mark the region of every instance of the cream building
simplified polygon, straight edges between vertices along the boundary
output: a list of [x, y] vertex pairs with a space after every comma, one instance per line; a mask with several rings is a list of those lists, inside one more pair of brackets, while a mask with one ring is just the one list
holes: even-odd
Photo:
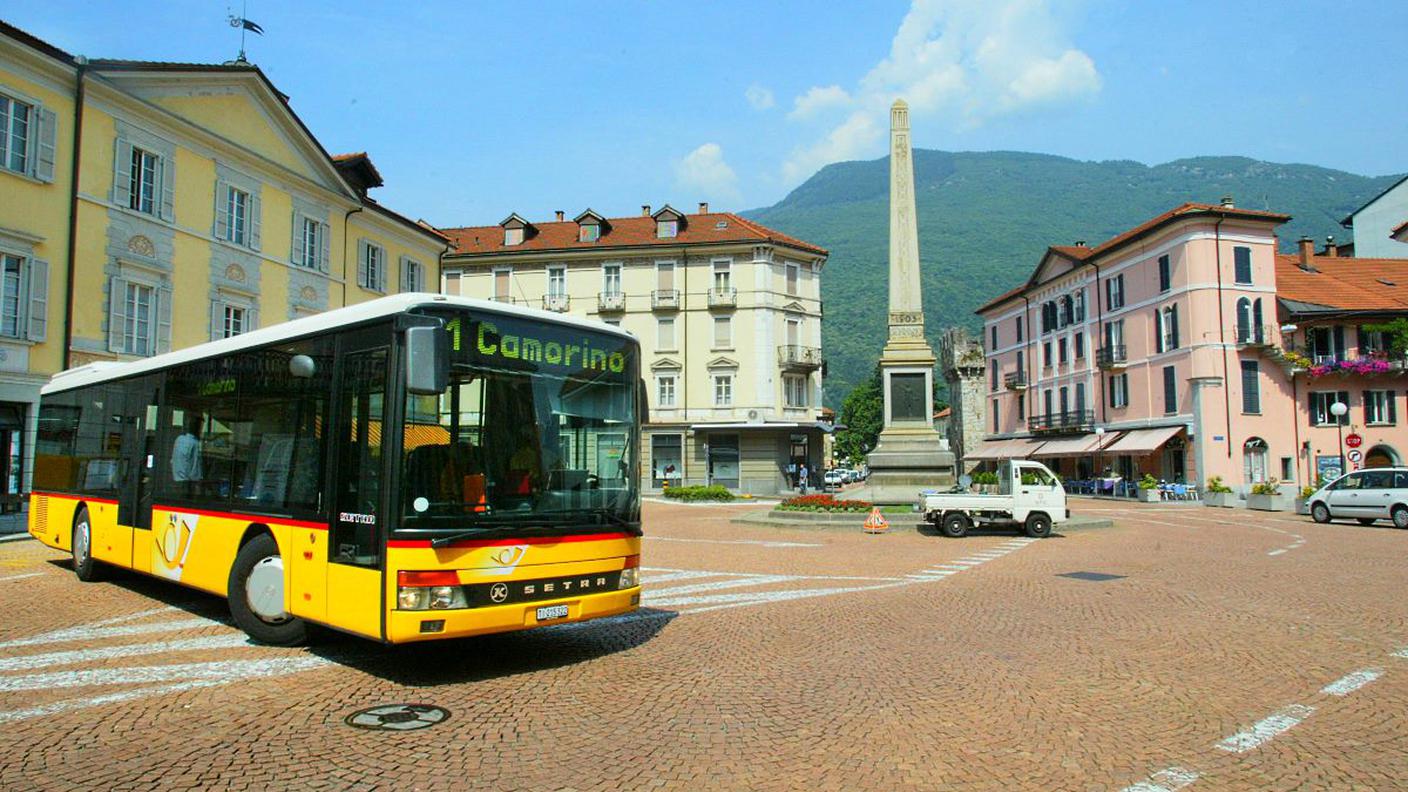
[[719, 484], [744, 493], [772, 494], [795, 487], [795, 472], [802, 464], [817, 472], [825, 455], [824, 438], [832, 426], [820, 419], [822, 378], [820, 277], [828, 251], [728, 213], [712, 212], [704, 203], [688, 215], [667, 206], [632, 217], [608, 219], [589, 209], [568, 220], [561, 211], [551, 222], [530, 222], [515, 213], [493, 226], [441, 229], [455, 244], [442, 265], [446, 293], [488, 298], [551, 311], [573, 313], [623, 327], [640, 338], [650, 410], [642, 448], [646, 488], [695, 484]]
[[132, 359], [191, 345], [398, 291], [433, 289], [447, 240], [432, 229], [389, 210], [366, 195], [381, 179], [364, 154], [331, 157], [298, 118], [287, 100], [256, 66], [243, 62], [215, 65], [81, 59], [0, 22], [0, 244], [0, 457], [7, 465], [3, 503], [16, 509], [28, 490], [39, 387], [56, 371], [98, 360]]

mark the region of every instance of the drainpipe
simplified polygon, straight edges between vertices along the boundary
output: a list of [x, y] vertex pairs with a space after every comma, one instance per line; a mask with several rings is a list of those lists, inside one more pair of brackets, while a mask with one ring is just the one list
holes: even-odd
[[[1023, 349], [1018, 353], [1024, 358], [1024, 372], [1029, 378], [1026, 390], [1019, 398], [1025, 398], [1025, 393], [1032, 392], [1031, 364], [1033, 360], [1029, 354], [1032, 347], [1033, 335], [1030, 320], [1030, 297], [1023, 293], [1024, 307], [1023, 315], [1024, 331]], [[1027, 417], [1023, 419], [1030, 422], [1030, 410], [1033, 405], [1028, 401], [1023, 412]]]
[[1230, 397], [1230, 369], [1225, 339], [1226, 333], [1224, 309], [1221, 261], [1220, 227], [1226, 218], [1225, 214], [1221, 214], [1215, 224], [1215, 259], [1217, 278], [1219, 333], [1219, 344], [1224, 372], [1223, 380], [1226, 435], [1223, 440], [1226, 445], [1226, 455], [1229, 460], [1232, 455], [1232, 443]]
[[345, 213], [344, 220], [344, 259], [342, 269], [342, 296], [341, 307], [347, 306], [347, 274], [348, 264], [347, 247], [349, 239], [349, 225], [348, 221], [352, 215], [363, 211], [363, 207], [361, 204]]
[[73, 319], [75, 292], [74, 283], [76, 272], [76, 251], [78, 227], [79, 178], [82, 137], [83, 113], [85, 104], [87, 59], [80, 56], [77, 60], [75, 107], [73, 119], [73, 132], [70, 183], [70, 201], [65, 296], [63, 326], [62, 369], [71, 368], [71, 349], [73, 337]]
[[[1095, 270], [1095, 289], [1094, 299], [1097, 305], [1097, 338], [1103, 346], [1107, 337], [1104, 332], [1103, 313], [1104, 302], [1101, 292], [1100, 267], [1098, 261], [1092, 261], [1091, 263]], [[1108, 397], [1105, 374], [1099, 375], [1100, 386], [1101, 424], [1108, 424]], [[1097, 353], [1097, 372], [1098, 368], [1098, 351]]]

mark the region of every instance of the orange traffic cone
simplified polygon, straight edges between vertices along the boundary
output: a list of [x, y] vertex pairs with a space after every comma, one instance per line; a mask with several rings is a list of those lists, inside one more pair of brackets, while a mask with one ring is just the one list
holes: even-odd
[[889, 525], [878, 507], [873, 507], [864, 524], [863, 529], [865, 533], [877, 534], [887, 532]]

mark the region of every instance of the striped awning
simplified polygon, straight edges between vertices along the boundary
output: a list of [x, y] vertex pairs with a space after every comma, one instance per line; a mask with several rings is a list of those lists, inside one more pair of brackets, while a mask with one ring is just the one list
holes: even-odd
[[1030, 458], [1035, 455], [1036, 450], [1042, 447], [1042, 441], [1035, 440], [1028, 438], [1011, 438], [1004, 440], [985, 441], [979, 447], [965, 453], [964, 460], [992, 461], [1010, 459], [1023, 459]]
[[1118, 454], [1139, 455], [1151, 453], [1159, 448], [1170, 439], [1179, 433], [1185, 427], [1177, 426], [1130, 430], [1119, 439], [1104, 450], [1112, 454]]

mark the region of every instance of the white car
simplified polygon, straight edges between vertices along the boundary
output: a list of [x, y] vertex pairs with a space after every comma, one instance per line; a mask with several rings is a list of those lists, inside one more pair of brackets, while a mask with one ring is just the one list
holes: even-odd
[[846, 481], [845, 476], [843, 471], [839, 469], [833, 469], [826, 472], [824, 476], [824, 484], [831, 487], [839, 487]]
[[1319, 523], [1327, 523], [1336, 518], [1352, 518], [1367, 526], [1378, 520], [1391, 520], [1396, 528], [1408, 529], [1408, 468], [1374, 468], [1349, 473], [1333, 481], [1311, 495], [1307, 502], [1312, 518]]

